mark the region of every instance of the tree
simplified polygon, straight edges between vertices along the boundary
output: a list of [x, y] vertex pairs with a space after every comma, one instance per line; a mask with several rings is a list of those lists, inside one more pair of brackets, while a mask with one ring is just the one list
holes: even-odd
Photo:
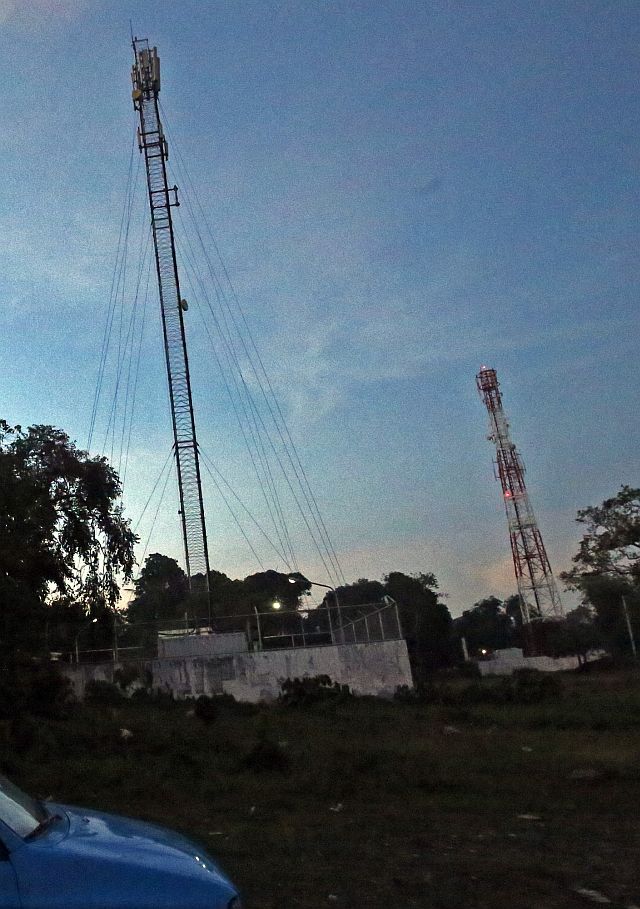
[[152, 553], [146, 559], [139, 576], [134, 583], [135, 596], [128, 605], [126, 615], [128, 622], [135, 624], [176, 622], [184, 618], [185, 604], [189, 591], [189, 586], [187, 576], [176, 560], [159, 553]]
[[579, 511], [576, 520], [587, 528], [579, 547], [579, 551], [573, 558], [576, 567], [561, 576], [567, 581], [579, 586], [585, 574], [608, 575], [621, 578], [633, 585], [640, 585], [640, 489], [623, 485], [616, 496], [606, 500], [599, 506], [592, 506]]
[[547, 644], [551, 655], [557, 657], [572, 655], [576, 655], [580, 666], [586, 665], [588, 651], [601, 648], [604, 642], [604, 637], [595, 620], [596, 616], [594, 609], [587, 606], [581, 605], [570, 611], [562, 621], [548, 622]]
[[614, 652], [629, 652], [630, 644], [622, 603], [623, 596], [626, 601], [635, 635], [640, 627], [640, 489], [623, 485], [617, 495], [604, 501], [600, 506], [592, 506], [579, 511], [576, 520], [587, 527], [577, 553], [573, 558], [574, 568], [560, 575], [569, 588], [582, 592], [582, 602], [595, 608], [595, 622]]
[[478, 602], [469, 610], [464, 611], [461, 617], [454, 621], [454, 625], [460, 636], [465, 638], [469, 653], [475, 656], [484, 650], [503, 649], [514, 645], [514, 623], [506, 609], [507, 601], [503, 602], [493, 595]]
[[518, 592], [507, 597], [503, 604], [505, 612], [515, 629], [520, 629], [523, 623], [521, 597]]
[[[260, 614], [261, 631], [263, 638], [284, 639], [288, 635], [300, 634], [301, 630], [302, 615], [298, 613], [301, 595], [311, 590], [309, 582], [300, 575], [294, 584], [289, 581], [290, 575], [273, 570], [268, 570], [245, 577], [240, 594], [242, 609], [250, 618], [256, 612]], [[274, 610], [273, 603], [279, 603], [281, 608]]]
[[117, 474], [104, 458], [91, 456], [78, 449], [64, 432], [47, 425], [32, 426], [25, 432], [0, 419], [0, 598], [2, 643], [6, 647], [34, 648], [42, 645], [48, 604], [58, 596], [64, 602], [79, 604], [84, 615], [114, 608], [119, 598], [121, 577], [131, 579], [134, 561], [133, 548], [136, 538], [123, 514], [119, 500], [121, 489]]
[[[397, 602], [402, 632], [405, 639], [416, 682], [420, 684], [434, 669], [450, 664], [451, 659], [451, 617], [445, 604], [438, 599], [436, 577], [431, 573], [420, 573], [409, 575], [399, 572], [391, 572], [381, 581], [374, 581], [364, 578], [337, 588], [341, 619], [344, 625], [362, 618], [362, 607], [381, 603], [386, 595]], [[326, 592], [322, 607], [335, 607], [334, 592]]]
[[242, 613], [243, 609], [242, 596], [243, 581], [229, 578], [225, 573], [212, 569], [209, 574], [209, 581], [213, 613], [217, 616], [235, 616]]
[[271, 613], [273, 602], [279, 602], [284, 610], [294, 610], [298, 608], [301, 594], [305, 589], [309, 589], [309, 584], [298, 581], [293, 585], [289, 580], [289, 575], [273, 570], [267, 570], [246, 577], [243, 582], [242, 596], [245, 608], [249, 611], [256, 607], [260, 612]]
[[420, 686], [434, 670], [447, 666], [451, 663], [452, 651], [451, 640], [452, 620], [448, 608], [438, 597], [438, 582], [432, 573], [420, 573], [413, 575], [407, 575], [401, 572], [392, 572], [384, 577], [386, 593], [399, 604], [400, 619], [416, 682]]
[[155, 653], [158, 631], [177, 627], [184, 627], [186, 614], [189, 608], [189, 585], [187, 576], [176, 560], [160, 553], [152, 553], [146, 559], [138, 577], [134, 583], [134, 595], [125, 612], [126, 624], [120, 639], [128, 646], [141, 647], [147, 652]]
[[[374, 581], [364, 578], [360, 578], [351, 584], [338, 587], [336, 591], [338, 596], [341, 609], [348, 611], [348, 606], [360, 606], [369, 603], [375, 603], [380, 601], [387, 591], [383, 583], [379, 581]], [[331, 606], [335, 606], [335, 601], [333, 593], [327, 593], [324, 600]]]

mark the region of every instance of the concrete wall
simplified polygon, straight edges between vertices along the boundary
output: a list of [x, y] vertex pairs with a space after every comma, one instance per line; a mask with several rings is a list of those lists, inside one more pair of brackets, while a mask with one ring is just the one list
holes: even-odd
[[207, 657], [248, 651], [248, 645], [246, 635], [242, 632], [220, 634], [177, 634], [169, 636], [158, 635], [158, 658], [164, 658]]
[[[531, 668], [546, 672], [550, 672], [576, 669], [579, 665], [578, 658], [574, 656], [555, 658], [545, 656], [533, 657], [524, 657], [522, 649], [517, 648], [511, 648], [495, 651], [490, 659], [478, 661], [478, 666], [482, 675], [510, 675], [518, 668]], [[598, 659], [604, 654], [601, 650], [588, 655], [588, 659]]]
[[[114, 674], [124, 663], [112, 663], [81, 664], [77, 666], [58, 662], [56, 666], [62, 674], [70, 679], [76, 698], [84, 699], [86, 685], [93, 680], [114, 683]], [[151, 676], [152, 670], [152, 661], [135, 661], [139, 667], [141, 676], [147, 673]], [[131, 686], [131, 690], [142, 685], [135, 684]], [[125, 665], [131, 665], [130, 661]]]
[[[172, 692], [179, 698], [228, 693], [240, 701], [256, 702], [274, 700], [280, 694], [280, 681], [288, 678], [327, 675], [334, 681], [348, 685], [355, 694], [391, 697], [398, 685], [413, 685], [405, 640], [374, 643], [238, 653], [206, 657], [194, 656], [158, 659], [140, 665], [151, 671], [153, 688]], [[77, 666], [60, 667], [72, 681], [77, 697], [83, 697], [86, 684], [91, 678], [112, 681], [117, 664], [82, 664]]]

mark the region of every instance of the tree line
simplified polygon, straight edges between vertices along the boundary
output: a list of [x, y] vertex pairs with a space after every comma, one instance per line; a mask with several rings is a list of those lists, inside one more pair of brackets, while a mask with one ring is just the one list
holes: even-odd
[[[538, 635], [543, 652], [558, 656], [573, 654], [583, 661], [590, 650], [602, 648], [618, 658], [634, 657], [634, 647], [640, 636], [640, 489], [623, 485], [617, 494], [605, 500], [601, 505], [588, 507], [579, 511], [576, 519], [583, 529], [583, 536], [569, 570], [559, 574], [566, 588], [579, 594], [581, 603], [567, 614], [563, 621], [542, 623]], [[524, 644], [518, 594], [503, 600], [489, 596], [453, 622], [457, 632], [465, 637], [470, 653], [476, 657], [486, 651]]]
[[[120, 504], [121, 485], [117, 474], [105, 458], [92, 456], [78, 448], [63, 431], [43, 424], [22, 429], [0, 419], [0, 658], [17, 651], [29, 654], [59, 652], [110, 647], [115, 634], [124, 645], [131, 627], [146, 628], [144, 643], [152, 646], [160, 626], [188, 624], [203, 613], [203, 603], [190, 595], [187, 578], [176, 561], [160, 553], [150, 554], [134, 582], [134, 534]], [[582, 653], [602, 645], [616, 655], [629, 655], [632, 637], [640, 627], [640, 489], [623, 485], [617, 495], [577, 513], [583, 535], [571, 569], [560, 575], [567, 587], [580, 593], [581, 605], [547, 629], [544, 645], [550, 653]], [[522, 644], [522, 625], [518, 597], [485, 597], [453, 621], [433, 573], [406, 574], [394, 570], [379, 580], [362, 579], [327, 592], [320, 607], [335, 609], [337, 594], [342, 622], [351, 620], [362, 603], [380, 603], [386, 596], [397, 602], [401, 626], [417, 678], [461, 660], [463, 636], [470, 655]], [[222, 630], [233, 630], [232, 617], [260, 616], [267, 631], [280, 629], [285, 636], [301, 610], [323, 632], [323, 610], [309, 606], [310, 583], [303, 577], [269, 570], [238, 580], [212, 570], [209, 578], [214, 615]], [[125, 608], [121, 606], [121, 588], [133, 582], [133, 598]], [[274, 600], [282, 605], [282, 614], [275, 618], [272, 607]]]
[[[255, 627], [253, 620], [257, 612], [264, 637], [277, 644], [300, 632], [300, 616], [304, 616], [310, 640], [329, 641], [340, 625], [347, 626], [360, 618], [362, 605], [369, 604], [372, 609], [382, 607], [387, 597], [397, 604], [399, 625], [406, 642], [414, 670], [421, 676], [452, 661], [454, 653], [451, 633], [452, 621], [448, 608], [439, 597], [437, 580], [432, 573], [407, 574], [393, 571], [379, 581], [364, 578], [328, 591], [318, 606], [308, 605], [312, 584], [300, 573], [289, 574], [269, 570], [235, 580], [218, 571], [211, 571], [209, 578], [215, 631], [247, 631], [250, 637]], [[194, 603], [190, 597], [187, 577], [176, 560], [154, 552], [148, 557], [134, 586], [134, 596], [124, 613], [130, 625], [147, 629], [146, 639], [151, 643], [162, 628], [188, 626], [192, 609], [203, 609], [202, 601]], [[273, 608], [274, 601], [281, 607], [276, 612]]]

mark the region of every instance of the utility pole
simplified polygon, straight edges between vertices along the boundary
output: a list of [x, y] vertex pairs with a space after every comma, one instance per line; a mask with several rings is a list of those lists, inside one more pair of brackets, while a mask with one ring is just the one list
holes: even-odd
[[531, 623], [539, 619], [562, 619], [564, 615], [556, 584], [528, 494], [524, 478], [525, 468], [515, 445], [510, 438], [509, 425], [502, 406], [502, 399], [495, 370], [483, 366], [476, 378], [477, 386], [489, 414], [490, 431], [488, 439], [495, 444], [497, 477], [500, 481], [507, 518], [515, 573], [518, 589], [523, 623], [531, 645], [533, 641]]
[[181, 295], [175, 245], [172, 208], [179, 205], [177, 187], [168, 185], [166, 162], [168, 158], [168, 148], [159, 113], [160, 63], [156, 47], [150, 48], [147, 39], [133, 39], [134, 64], [132, 68], [133, 104], [139, 117], [138, 140], [140, 152], [144, 154], [162, 323], [166, 365], [169, 389], [186, 571], [191, 592], [205, 596], [209, 622], [211, 618], [211, 602], [209, 584], [209, 561], [200, 469], [185, 332], [184, 316], [187, 306]]

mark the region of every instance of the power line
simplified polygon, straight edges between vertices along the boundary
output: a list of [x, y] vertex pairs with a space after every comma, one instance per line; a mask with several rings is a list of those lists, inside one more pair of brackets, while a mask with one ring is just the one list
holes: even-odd
[[114, 265], [111, 281], [105, 326], [103, 336], [98, 371], [90, 420], [87, 448], [90, 448], [96, 421], [110, 341], [116, 302], [116, 280], [119, 273], [119, 266], [125, 225], [130, 213], [129, 198], [130, 200], [136, 134], [134, 129], [132, 136], [130, 155], [127, 179]]
[[[266, 372], [263, 361], [259, 359], [261, 370], [268, 382], [268, 389], [275, 402], [273, 406], [248, 346], [208, 255], [189, 192], [183, 190], [183, 195], [218, 298], [225, 329], [222, 329], [207, 297], [207, 302], [224, 344], [228, 347], [244, 388], [252, 418], [261, 425], [312, 540], [329, 575], [335, 575], [339, 581], [344, 579], [341, 568], [305, 472], [271, 385]], [[307, 513], [300, 502], [279, 454], [246, 382], [233, 341], [233, 334], [225, 315], [225, 306], [262, 395], [265, 404], [301, 492], [311, 518], [316, 527], [315, 533], [311, 527]], [[238, 299], [225, 267], [188, 172], [183, 166], [186, 181], [192, 188], [203, 222], [207, 226], [212, 242], [221, 261], [237, 307], [242, 315], [247, 334], [258, 357], [257, 347], [248, 327]], [[177, 148], [177, 157], [182, 164], [182, 156]]]
[[260, 558], [243, 528], [236, 514], [224, 493], [205, 460], [203, 459], [204, 465], [206, 470], [228, 509], [238, 528], [250, 549], [253, 555], [260, 566], [264, 571], [264, 566]]
[[[217, 474], [247, 515], [251, 521], [285, 565], [290, 568], [286, 557], [282, 551], [278, 549], [273, 541], [232, 487], [219, 470], [213, 463], [206, 453], [202, 451], [203, 458], [209, 471], [213, 470]], [[221, 488], [216, 484], [217, 488]]]

